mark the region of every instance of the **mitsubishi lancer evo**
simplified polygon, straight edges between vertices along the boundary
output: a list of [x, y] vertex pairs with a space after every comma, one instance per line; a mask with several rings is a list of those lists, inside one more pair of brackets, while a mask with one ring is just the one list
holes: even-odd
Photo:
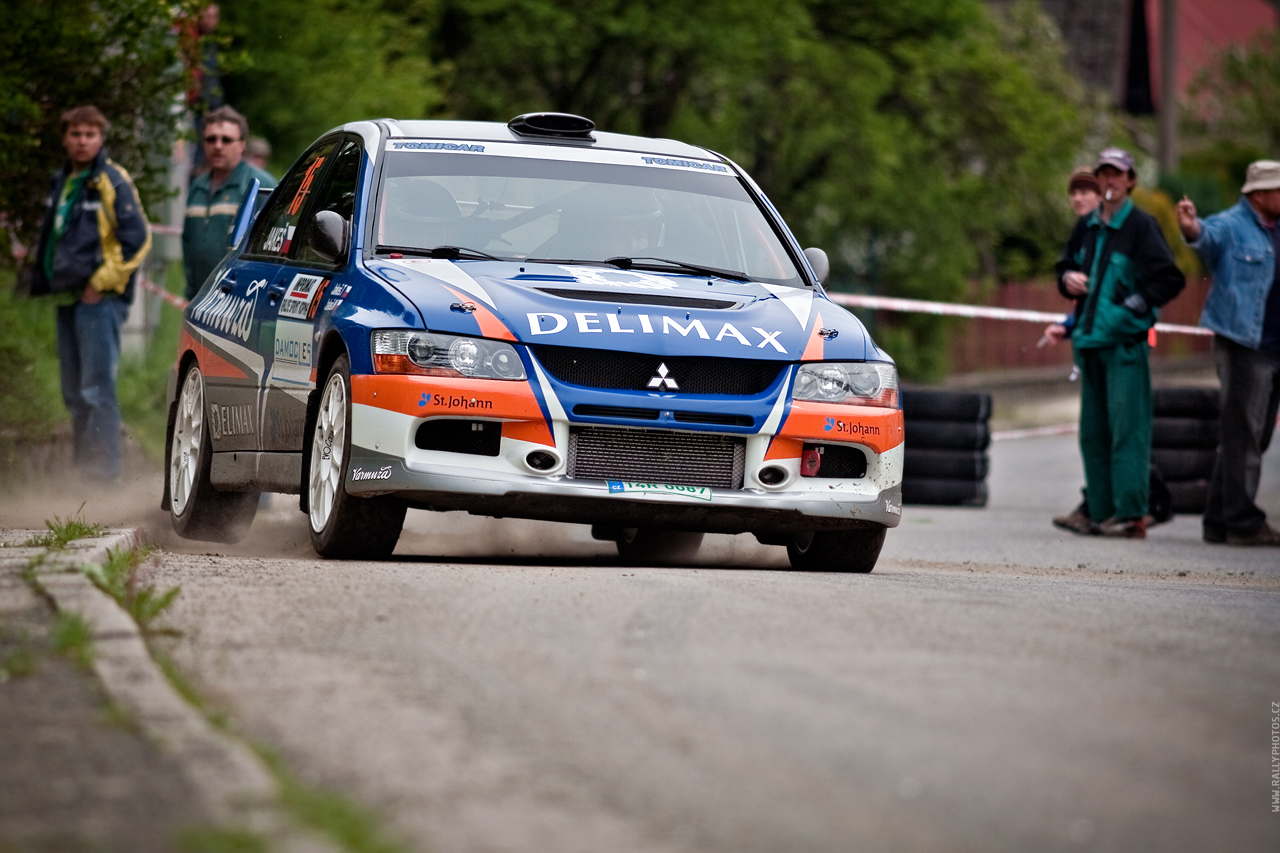
[[827, 258], [820, 249], [802, 249], [761, 189], [734, 162], [710, 150], [679, 142], [601, 132], [585, 117], [536, 112], [502, 123], [380, 120], [349, 123], [324, 134], [295, 163], [255, 216], [251, 193], [233, 223], [229, 252], [187, 307], [171, 382], [163, 506], [182, 537], [233, 542], [251, 525], [262, 491], [299, 494], [316, 552], [330, 558], [380, 558], [394, 551], [408, 509], [583, 523], [632, 562], [687, 560], [707, 532], [753, 534], [761, 543], [786, 547], [793, 568], [867, 573], [901, 514], [903, 424], [896, 368], [858, 320], [824, 294]]

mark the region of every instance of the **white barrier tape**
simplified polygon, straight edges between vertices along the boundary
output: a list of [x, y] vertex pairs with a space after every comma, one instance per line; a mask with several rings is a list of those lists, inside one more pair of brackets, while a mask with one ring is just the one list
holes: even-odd
[[153, 223], [150, 223], [150, 229], [154, 234], [171, 235], [181, 235], [182, 229], [178, 227]]
[[[1002, 308], [858, 294], [828, 293], [828, 298], [841, 305], [891, 311], [923, 313], [942, 315], [1042, 323], [1060, 323], [1064, 318], [1064, 313], [1055, 313], [1018, 309]], [[1156, 332], [1205, 336], [1213, 336], [1213, 331], [1204, 328], [1176, 324], [1156, 323]]]
[[164, 301], [180, 310], [184, 310], [188, 304], [188, 300], [182, 297], [168, 291], [164, 288], [148, 279], [142, 278], [137, 282], [141, 287], [162, 299]]
[[1069, 434], [1078, 432], [1078, 424], [1062, 424], [1033, 428], [998, 431], [991, 434], [991, 441], [1012, 440], [1039, 437]]

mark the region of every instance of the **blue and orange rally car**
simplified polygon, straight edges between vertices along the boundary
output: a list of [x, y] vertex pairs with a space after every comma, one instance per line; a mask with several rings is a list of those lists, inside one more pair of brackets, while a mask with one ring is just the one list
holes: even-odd
[[234, 542], [251, 523], [261, 491], [299, 493], [316, 551], [327, 558], [381, 557], [393, 552], [408, 508], [590, 524], [597, 539], [616, 541], [623, 558], [662, 562], [688, 557], [706, 532], [752, 533], [763, 543], [787, 546], [792, 566], [805, 569], [869, 572], [901, 511], [903, 424], [895, 366], [857, 319], [823, 294], [827, 258], [820, 249], [802, 250], [764, 194], [742, 170], [720, 154], [679, 142], [596, 132], [591, 120], [546, 112], [499, 123], [382, 120], [350, 123], [326, 133], [299, 158], [256, 216], [247, 202], [237, 216], [230, 251], [187, 308], [172, 380], [164, 506], [180, 536]]

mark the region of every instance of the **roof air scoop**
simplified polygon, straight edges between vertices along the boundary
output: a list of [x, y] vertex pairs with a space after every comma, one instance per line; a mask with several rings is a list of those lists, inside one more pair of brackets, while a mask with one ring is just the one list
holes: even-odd
[[509, 120], [507, 127], [514, 133], [523, 136], [534, 136], [570, 139], [593, 140], [592, 132], [595, 126], [592, 120], [572, 114], [547, 112], [548, 113], [526, 113]]

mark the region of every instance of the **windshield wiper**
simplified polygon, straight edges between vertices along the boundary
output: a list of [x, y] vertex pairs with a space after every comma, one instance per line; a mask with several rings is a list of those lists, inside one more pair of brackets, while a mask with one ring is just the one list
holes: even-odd
[[505, 260], [472, 248], [453, 246], [438, 246], [433, 248], [409, 247], [378, 244], [375, 248], [375, 253], [394, 253], [439, 259], [457, 260], [462, 259], [483, 259], [499, 261]]
[[664, 267], [658, 265], [664, 265], [681, 269], [697, 274], [745, 281], [749, 281], [750, 277], [741, 272], [723, 269], [681, 261], [655, 257], [615, 257], [604, 260], [606, 263], [624, 270], [633, 269], [654, 270], [661, 271]]

